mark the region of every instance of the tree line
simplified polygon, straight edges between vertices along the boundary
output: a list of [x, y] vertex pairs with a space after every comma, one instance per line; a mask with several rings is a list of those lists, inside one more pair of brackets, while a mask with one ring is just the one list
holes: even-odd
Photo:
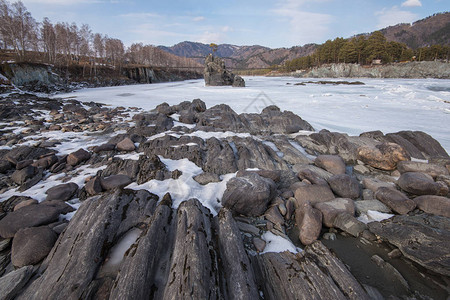
[[414, 50], [407, 47], [406, 44], [393, 41], [388, 41], [380, 31], [376, 31], [369, 36], [361, 35], [347, 39], [341, 38], [337, 38], [333, 40], [329, 40], [319, 46], [315, 52], [311, 55], [294, 59], [286, 62], [283, 66], [285, 70], [290, 71], [315, 67], [323, 64], [336, 63], [356, 63], [362, 65], [372, 64], [373, 60], [379, 60], [382, 64], [394, 62], [408, 61], [417, 60], [415, 61], [433, 60], [448, 60], [450, 53], [450, 46], [435, 45]]
[[119, 39], [98, 33], [93, 33], [89, 25], [84, 23], [81, 27], [74, 23], [60, 22], [53, 24], [48, 18], [44, 18], [42, 22], [37, 22], [21, 1], [11, 3], [6, 0], [0, 0], [0, 49], [12, 51], [17, 61], [45, 62], [57, 65], [87, 64], [94, 67], [98, 65], [107, 65], [116, 68], [122, 68], [124, 64], [133, 64], [157, 67], [196, 67], [201, 66], [192, 59], [175, 56], [152, 45], [145, 45], [141, 43], [135, 43], [128, 47]]

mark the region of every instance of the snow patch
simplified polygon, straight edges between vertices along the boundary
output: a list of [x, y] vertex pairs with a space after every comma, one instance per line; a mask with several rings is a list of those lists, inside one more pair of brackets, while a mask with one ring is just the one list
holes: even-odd
[[365, 224], [373, 222], [380, 222], [384, 220], [388, 219], [394, 216], [394, 214], [383, 213], [378, 211], [370, 210], [368, 210], [367, 213], [361, 213], [361, 214], [357, 219]]
[[266, 246], [264, 250], [261, 254], [262, 254], [270, 252], [275, 252], [279, 253], [281, 252], [288, 251], [295, 254], [301, 252], [302, 250], [294, 245], [291, 241], [285, 238], [276, 235], [271, 232], [267, 231], [269, 232], [265, 232], [262, 236], [262, 239], [266, 241]]
[[124, 235], [118, 242], [110, 251], [110, 254], [104, 266], [105, 268], [112, 267], [119, 265], [122, 261], [127, 250], [134, 244], [141, 234], [141, 230], [137, 228], [133, 228]]

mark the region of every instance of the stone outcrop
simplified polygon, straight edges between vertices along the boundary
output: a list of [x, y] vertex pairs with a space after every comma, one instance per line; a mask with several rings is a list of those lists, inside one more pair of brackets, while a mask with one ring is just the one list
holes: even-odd
[[205, 60], [205, 67], [204, 71], [205, 85], [208, 86], [224, 86], [245, 87], [245, 82], [242, 77], [234, 74], [227, 70], [226, 70], [224, 61], [218, 57], [214, 57], [211, 53]]

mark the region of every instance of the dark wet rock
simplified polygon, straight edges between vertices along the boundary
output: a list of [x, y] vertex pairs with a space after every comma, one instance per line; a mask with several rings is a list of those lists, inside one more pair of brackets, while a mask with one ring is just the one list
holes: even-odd
[[372, 200], [366, 200], [354, 201], [355, 206], [357, 214], [365, 213], [369, 210], [377, 211], [385, 213], [391, 213], [391, 209], [384, 204], [380, 201], [375, 199], [370, 199]]
[[26, 266], [15, 270], [7, 274], [0, 278], [0, 290], [1, 292], [0, 299], [5, 300], [9, 300], [14, 299], [16, 295], [20, 293], [22, 289], [27, 283], [33, 274], [34, 270], [33, 266]]
[[43, 226], [39, 227], [35, 227], [21, 229], [15, 234], [12, 245], [11, 259], [14, 266], [19, 268], [28, 265], [32, 265], [36, 264], [45, 258], [48, 254], [56, 241], [57, 237], [55, 232], [47, 226]]
[[32, 179], [38, 172], [38, 168], [37, 168], [33, 166], [29, 165], [19, 170], [16, 170], [11, 176], [11, 178], [16, 184], [21, 185], [23, 184], [30, 179]]
[[167, 169], [164, 163], [162, 163], [159, 157], [155, 155], [149, 157], [141, 156], [138, 161], [139, 165], [139, 170], [137, 174], [136, 181], [139, 185], [153, 179], [160, 180], [164, 180], [172, 177], [172, 174]]
[[360, 186], [358, 181], [354, 178], [346, 174], [341, 174], [339, 175], [334, 175], [328, 179], [328, 183], [335, 194], [341, 197], [355, 199], [359, 198], [360, 194]]
[[200, 184], [205, 185], [212, 182], [219, 182], [220, 180], [220, 179], [219, 175], [213, 173], [207, 172], [205, 172], [195, 176], [193, 179]]
[[84, 187], [87, 193], [92, 196], [100, 193], [104, 190], [103, 189], [101, 185], [101, 181], [99, 177], [94, 177], [85, 184], [85, 187]]
[[32, 205], [24, 207], [16, 211], [8, 213], [4, 218], [0, 220], [0, 236], [4, 238], [9, 238], [14, 237], [17, 231], [23, 228], [31, 227], [48, 224], [57, 220], [59, 216], [60, 212], [57, 208], [50, 206], [44, 205], [38, 204], [40, 205]]
[[402, 253], [406, 257], [426, 268], [435, 272], [446, 276], [450, 276], [450, 262], [449, 258], [450, 240], [450, 226], [449, 219], [444, 217], [425, 214], [411, 216], [396, 216], [382, 222], [373, 222], [368, 224], [369, 229], [378, 236], [397, 247]]
[[101, 197], [96, 196], [87, 201], [83, 202], [77, 212], [71, 220], [68, 226], [60, 236], [55, 246], [41, 266], [42, 275], [27, 287], [18, 299], [84, 298], [82, 296], [95, 276], [107, 252], [118, 239], [122, 235], [145, 220], [147, 216], [152, 215], [158, 198], [146, 191], [130, 191], [124, 192], [118, 191], [113, 194], [105, 194]]
[[333, 227], [334, 220], [338, 214], [346, 212], [352, 216], [355, 214], [355, 205], [353, 200], [344, 198], [337, 198], [331, 201], [327, 202], [316, 203], [314, 207], [319, 210], [322, 214], [323, 218], [323, 224], [328, 227]]
[[133, 142], [130, 138], [127, 137], [118, 143], [117, 144], [116, 146], [117, 150], [122, 151], [127, 151], [125, 152], [133, 151], [135, 150], [135, 146]]
[[207, 110], [198, 116], [198, 126], [207, 127], [211, 127], [215, 130], [231, 131], [236, 132], [248, 132], [247, 126], [242, 121], [237, 113], [229, 106], [225, 104], [220, 104], [207, 109]]
[[46, 200], [55, 200], [66, 201], [72, 198], [78, 190], [78, 186], [76, 183], [70, 182], [69, 183], [57, 185], [47, 190], [46, 193], [47, 195]]
[[91, 157], [91, 154], [82, 148], [78, 150], [69, 154], [67, 157], [67, 163], [72, 166], [75, 166], [87, 160]]
[[24, 206], [34, 205], [40, 203], [36, 200], [34, 199], [30, 199], [28, 200], [24, 200], [19, 203], [18, 204], [14, 206], [14, 211], [19, 210], [21, 208], [26, 207]]
[[381, 270], [386, 277], [390, 278], [390, 282], [391, 282], [397, 286], [402, 286], [404, 290], [404, 293], [407, 293], [409, 286], [407, 282], [400, 272], [389, 263], [384, 260], [379, 256], [374, 254], [371, 258], [371, 259]]
[[130, 177], [126, 175], [111, 175], [111, 176], [104, 178], [100, 178], [100, 183], [103, 190], [111, 190], [115, 188], [122, 188], [130, 184], [132, 181]]
[[[242, 243], [242, 239], [237, 225], [232, 216], [231, 211], [223, 209], [219, 212], [218, 221], [218, 243], [227, 284], [226, 297], [224, 298], [233, 299], [257, 299], [259, 296], [258, 289], [256, 283], [254, 272]], [[261, 244], [258, 249], [264, 248]], [[255, 239], [252, 240], [255, 244]]]
[[346, 212], [344, 212], [342, 213], [337, 214], [333, 221], [333, 227], [341, 229], [341, 230], [350, 234], [354, 236], [354, 237], [358, 237], [363, 231], [367, 229], [367, 225], [363, 223], [355, 218], [353, 215]]
[[429, 135], [423, 132], [419, 131], [401, 131], [396, 133], [398, 135], [409, 141], [413, 145], [422, 152], [426, 159], [440, 157], [444, 158], [448, 158], [449, 156], [437, 140], [436, 140]]
[[320, 202], [326, 202], [335, 199], [332, 191], [328, 186], [320, 185], [304, 185], [299, 187], [295, 191], [295, 198], [298, 203], [305, 202], [309, 202], [313, 205]]
[[178, 224], [176, 234], [176, 238], [170, 266], [170, 271], [167, 284], [164, 291], [164, 296], [160, 299], [170, 299], [192, 297], [192, 299], [205, 299], [209, 298], [214, 299], [219, 296], [219, 288], [216, 283], [217, 275], [215, 270], [216, 260], [212, 246], [212, 237], [210, 215], [209, 211], [201, 205], [199, 201], [195, 199], [190, 199], [179, 206], [177, 213], [177, 220]]
[[302, 253], [294, 254], [289, 252], [275, 253], [266, 253], [255, 257], [260, 273], [259, 279], [265, 299], [309, 299], [313, 300], [326, 299], [362, 299], [366, 300], [370, 299], [362, 287], [341, 261], [337, 258], [321, 243], [318, 241], [308, 246]]
[[315, 165], [326, 170], [331, 173], [335, 175], [340, 174], [345, 174], [346, 169], [345, 168], [345, 163], [341, 157], [337, 155], [320, 155], [314, 160]]
[[399, 214], [406, 214], [414, 209], [416, 206], [415, 202], [407, 197], [407, 196], [399, 191], [392, 188], [381, 187], [375, 192], [375, 197], [394, 211]]
[[317, 209], [313, 208], [309, 202], [303, 202], [297, 204], [295, 210], [295, 217], [297, 226], [299, 230], [299, 239], [304, 245], [308, 245], [312, 243], [319, 238], [322, 227], [322, 213]]
[[431, 176], [423, 173], [415, 172], [406, 172], [401, 175], [397, 183], [401, 189], [409, 193], [416, 195], [439, 195], [443, 196], [448, 194], [449, 188], [444, 184], [439, 182], [435, 182]]
[[443, 166], [435, 164], [429, 163], [410, 161], [401, 161], [403, 162], [399, 162], [397, 168], [402, 174], [408, 172], [419, 172], [427, 174], [435, 178], [440, 175], [449, 175], [449, 171]]
[[409, 154], [400, 146], [396, 144], [392, 143], [383, 143], [373, 147], [362, 147], [358, 148], [358, 159], [359, 159], [368, 165], [375, 168], [383, 170], [393, 170], [397, 168], [397, 163], [401, 161], [410, 160]]
[[423, 195], [425, 196], [420, 196], [413, 199], [416, 204], [418, 208], [427, 213], [446, 217], [450, 219], [450, 198], [440, 196], [428, 195]]
[[215, 57], [211, 54], [205, 58], [205, 64], [204, 72], [205, 84], [207, 86], [224, 86], [231, 85], [235, 87], [245, 87], [245, 81], [239, 76], [234, 74], [227, 70], [226, 70], [224, 61], [220, 57]]
[[103, 144], [98, 146], [96, 146], [91, 150], [95, 153], [97, 153], [105, 151], [110, 151], [115, 150], [115, 144], [107, 143]]
[[271, 179], [264, 178], [254, 173], [241, 177], [232, 178], [227, 184], [227, 187], [222, 198], [222, 202], [223, 206], [229, 208], [234, 212], [249, 216], [258, 216], [264, 213], [268, 205], [275, 195], [276, 185]]

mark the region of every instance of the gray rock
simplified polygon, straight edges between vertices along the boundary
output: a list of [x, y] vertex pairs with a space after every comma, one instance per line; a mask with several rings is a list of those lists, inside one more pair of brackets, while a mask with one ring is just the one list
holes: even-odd
[[57, 156], [53, 154], [39, 159], [32, 164], [33, 166], [40, 167], [44, 169], [47, 169], [54, 165], [54, 164], [58, 162], [58, 158]]
[[317, 173], [313, 170], [306, 168], [304, 168], [299, 171], [297, 175], [301, 180], [308, 180], [310, 183], [320, 185], [328, 186], [328, 182]]
[[443, 196], [448, 194], [448, 187], [444, 184], [434, 182], [431, 176], [423, 173], [415, 172], [406, 172], [401, 175], [397, 183], [401, 189], [412, 194], [417, 195], [439, 195]]
[[363, 177], [362, 183], [364, 187], [365, 188], [370, 190], [374, 193], [381, 187], [391, 188], [395, 188], [395, 186], [393, 183], [389, 182], [382, 181], [376, 178], [365, 177], [364, 179]]
[[0, 160], [0, 173], [5, 173], [11, 169], [13, 168], [13, 167], [12, 163], [6, 160]]
[[46, 193], [47, 195], [46, 200], [55, 200], [66, 201], [72, 198], [78, 190], [78, 186], [76, 183], [70, 182], [69, 183], [57, 185], [47, 190]]
[[388, 220], [381, 222], [373, 222], [368, 224], [370, 231], [397, 247], [402, 253], [406, 257], [426, 268], [435, 272], [446, 276], [450, 276], [450, 261], [448, 257], [450, 246], [450, 224], [448, 218], [424, 214], [412, 216], [395, 216]]
[[37, 168], [33, 166], [29, 165], [19, 170], [16, 170], [11, 176], [11, 178], [16, 184], [21, 185], [25, 183], [27, 181], [35, 176], [38, 172], [38, 168]]
[[321, 179], [326, 180], [332, 176], [334, 175], [331, 173], [313, 165], [297, 164], [292, 167], [293, 171], [299, 174], [299, 178], [304, 179], [304, 178], [308, 179], [308, 177], [306, 177], [307, 172], [312, 172], [313, 176]]
[[320, 155], [315, 159], [314, 164], [317, 166], [324, 169], [329, 172], [335, 175], [341, 174], [345, 174], [346, 169], [345, 168], [345, 163], [341, 157], [337, 155]]
[[415, 202], [411, 200], [404, 194], [392, 188], [381, 187], [375, 192], [375, 197], [394, 211], [399, 214], [406, 214], [414, 209], [416, 206]]
[[31, 165], [33, 162], [33, 160], [31, 159], [26, 159], [28, 160], [24, 160], [17, 162], [16, 166], [16, 170], [20, 170], [26, 167]]
[[212, 245], [212, 237], [210, 215], [209, 211], [201, 205], [199, 201], [195, 199], [190, 199], [179, 206], [177, 214], [177, 221], [178, 223], [174, 248], [172, 256], [169, 276], [162, 299], [190, 298], [195, 299], [215, 299], [220, 294], [216, 282], [216, 272], [214, 272], [213, 267], [216, 263], [216, 259], [215, 255], [211, 255], [214, 251]]
[[357, 237], [367, 229], [367, 225], [363, 223], [358, 220], [352, 215], [348, 213], [344, 212], [345, 213], [340, 213], [334, 218], [333, 223], [333, 227], [338, 228], [354, 236], [355, 237]]
[[33, 274], [34, 270], [33, 266], [27, 266], [22, 268], [15, 270], [7, 274], [0, 278], [0, 300], [11, 300], [15, 298], [15, 297], [22, 289], [27, 283]]
[[334, 175], [328, 179], [328, 183], [335, 194], [341, 197], [346, 198], [355, 199], [359, 198], [360, 194], [360, 186], [358, 181], [354, 178], [346, 174], [342, 174], [338, 175]]
[[309, 245], [315, 241], [319, 238], [322, 227], [322, 213], [318, 210], [312, 207], [309, 202], [303, 202], [303, 203], [296, 205], [295, 213], [296, 223], [299, 230], [299, 238], [301, 242], [305, 245]]
[[15, 234], [12, 245], [11, 260], [14, 266], [19, 268], [24, 266], [37, 264], [46, 257], [56, 242], [57, 236], [55, 232], [47, 226], [42, 226], [40, 227], [34, 227], [21, 229]]
[[102, 192], [103, 190], [102, 186], [101, 185], [101, 180], [99, 177], [95, 177], [85, 183], [85, 189], [88, 194], [92, 196], [92, 195], [96, 195]]
[[323, 202], [315, 204], [314, 207], [319, 210], [322, 214], [323, 218], [323, 224], [328, 227], [333, 227], [334, 220], [338, 214], [345, 212], [353, 216], [355, 213], [355, 205], [352, 199], [337, 198], [328, 202]]
[[390, 264], [382, 259], [381, 257], [377, 255], [372, 255], [371, 259], [381, 270], [385, 277], [389, 278], [391, 282], [397, 286], [402, 286], [404, 291], [402, 292], [407, 293], [409, 289], [409, 286], [407, 282], [400, 272]]
[[381, 201], [374, 199], [370, 200], [364, 200], [356, 201], [354, 202], [357, 214], [365, 213], [369, 210], [377, 211], [385, 213], [392, 213], [391, 209], [381, 202]]
[[125, 193], [118, 191], [113, 194], [105, 194], [101, 197], [96, 195], [88, 201], [83, 202], [77, 212], [71, 220], [68, 226], [60, 236], [48, 257], [41, 265], [41, 276], [31, 283], [17, 299], [79, 299], [87, 289], [89, 285], [95, 277], [108, 251], [118, 239], [123, 234], [140, 223], [153, 214], [156, 205], [157, 197], [145, 191], [129, 191]]
[[402, 131], [395, 133], [398, 135], [409, 141], [412, 144], [423, 153], [426, 159], [433, 158], [448, 158], [449, 156], [445, 150], [440, 144], [440, 143], [429, 135], [421, 131]]
[[266, 244], [267, 243], [263, 240], [259, 238], [255, 237], [254, 239], [253, 237], [253, 245], [254, 245], [257, 252], [263, 252], [265, 248]]
[[279, 225], [283, 225], [284, 223], [284, 219], [280, 212], [278, 208], [278, 206], [272, 206], [266, 211], [264, 215], [265, 219], [266, 219], [274, 224]]
[[275, 195], [276, 185], [272, 180], [265, 178], [253, 173], [254, 174], [249, 174], [243, 177], [239, 177], [233, 178], [227, 183], [227, 187], [222, 198], [222, 202], [223, 206], [228, 208], [237, 213], [249, 216], [258, 216], [264, 213], [268, 205]]
[[127, 137], [118, 143], [117, 144], [116, 146], [117, 150], [121, 151], [125, 151], [130, 152], [128, 151], [133, 151], [135, 150], [135, 146], [133, 142], [130, 138]]
[[437, 165], [438, 164], [427, 163], [412, 161], [401, 161], [403, 162], [399, 162], [397, 168], [402, 174], [408, 172], [419, 172], [427, 174], [433, 177], [434, 178], [440, 175], [449, 175], [449, 171], [443, 166]]
[[360, 299], [369, 300], [368, 296], [362, 287], [341, 261], [337, 258], [322, 244], [318, 241], [305, 248], [302, 253], [294, 254], [289, 252], [275, 253], [266, 253], [255, 257], [260, 273], [259, 280], [265, 299], [306, 299], [316, 300], [325, 299]]
[[67, 157], [67, 164], [72, 165], [70, 166], [75, 166], [90, 159], [91, 155], [90, 153], [85, 150], [81, 148], [81, 149], [78, 150], [69, 154]]
[[110, 190], [116, 188], [122, 188], [128, 185], [132, 182], [131, 178], [126, 175], [114, 175], [104, 178], [100, 178], [100, 183], [103, 190]]
[[309, 202], [313, 205], [320, 202], [325, 202], [333, 200], [335, 197], [331, 190], [328, 186], [320, 185], [305, 185], [297, 188], [294, 193], [297, 203], [304, 202]]
[[220, 182], [220, 178], [218, 174], [208, 172], [204, 172], [192, 178], [201, 185], [205, 185], [212, 182]]
[[24, 207], [16, 211], [7, 214], [4, 218], [0, 220], [0, 236], [4, 238], [13, 238], [17, 231], [23, 228], [31, 227], [48, 224], [57, 220], [61, 211], [56, 208], [51, 206], [39, 204], [37, 205], [32, 205]]
[[91, 150], [95, 153], [97, 153], [105, 151], [110, 151], [115, 150], [115, 144], [107, 143], [103, 144], [98, 146], [96, 146]]
[[450, 219], [450, 198], [440, 196], [428, 195], [423, 195], [425, 196], [420, 196], [413, 199], [413, 200], [417, 205], [417, 207], [427, 213], [446, 217]]
[[1, 252], [9, 247], [11, 242], [11, 239], [0, 239], [0, 252]]
[[255, 226], [254, 225], [238, 221], [236, 223], [240, 231], [253, 234], [254, 235], [259, 235], [260, 230]]
[[13, 211], [19, 210], [21, 208], [26, 206], [38, 204], [39, 202], [37, 200], [33, 199], [28, 199], [30, 200], [24, 200], [19, 203], [18, 204], [14, 206], [14, 210]]
[[206, 57], [205, 62], [204, 76], [205, 80], [205, 86], [223, 86], [230, 85], [240, 87], [245, 87], [245, 81], [239, 76], [234, 75], [230, 71], [226, 70], [224, 61], [218, 57], [214, 57], [211, 53], [210, 55]]
[[[222, 209], [219, 213], [218, 219], [219, 227], [218, 240], [227, 286], [227, 298], [232, 299], [257, 299], [259, 295], [254, 273], [245, 249], [244, 249], [240, 232], [234, 220], [230, 211], [226, 209]], [[258, 248], [263, 248], [261, 244]], [[255, 239], [252, 240], [255, 244]]]

